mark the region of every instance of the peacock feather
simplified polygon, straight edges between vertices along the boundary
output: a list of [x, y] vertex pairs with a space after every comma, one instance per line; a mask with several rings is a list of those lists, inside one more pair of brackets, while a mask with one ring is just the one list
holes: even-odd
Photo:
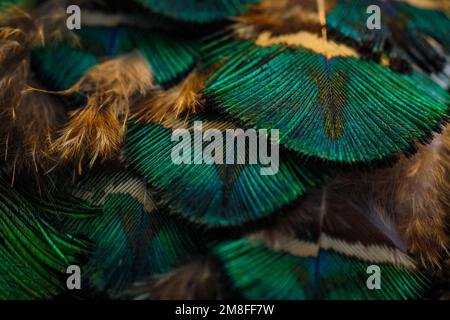
[[[68, 266], [89, 255], [91, 251], [92, 245], [89, 241], [78, 238], [71, 233], [57, 229], [52, 223], [53, 218], [61, 213], [58, 208], [70, 208], [75, 203], [66, 198], [65, 203], [60, 201], [52, 201], [50, 206], [46, 206], [46, 201], [54, 200], [44, 198], [38, 202], [30, 197], [25, 197], [12, 187], [2, 177], [0, 186], [1, 192], [1, 235], [0, 250], [2, 257], [0, 282], [1, 288], [0, 295], [1, 299], [35, 299], [50, 298], [65, 288], [64, 274]], [[76, 214], [91, 214], [92, 210], [88, 207], [78, 204]], [[62, 211], [69, 211], [69, 209], [63, 209]]]
[[[374, 56], [380, 57], [385, 52], [389, 55], [394, 65], [415, 64], [428, 72], [439, 71], [444, 67], [446, 58], [433, 44], [429, 37], [441, 44], [448, 54], [450, 44], [450, 21], [446, 14], [440, 11], [414, 7], [407, 3], [399, 1], [370, 1], [362, 0], [350, 1], [344, 0], [339, 2], [327, 16], [327, 26], [336, 33], [337, 39], [349, 40], [355, 43], [365, 51]], [[372, 30], [366, 28], [366, 21], [369, 16], [366, 12], [370, 5], [381, 7], [381, 28]]]
[[418, 73], [408, 76], [398, 74], [373, 62], [362, 61], [357, 58], [343, 56], [329, 57], [311, 52], [302, 48], [275, 45], [267, 47], [253, 46], [246, 50], [237, 52], [210, 76], [208, 85], [203, 91], [214, 106], [240, 120], [242, 124], [259, 128], [281, 128], [280, 142], [288, 148], [307, 156], [348, 163], [374, 161], [389, 158], [400, 152], [410, 153], [414, 148], [414, 141], [425, 142], [429, 137], [432, 129], [436, 129], [448, 119], [449, 95], [436, 84], [428, 81]]
[[308, 252], [308, 247], [301, 244], [296, 244], [295, 253], [283, 250], [274, 250], [260, 243], [243, 239], [235, 241], [223, 243], [215, 247], [214, 251], [224, 268], [227, 275], [233, 283], [234, 287], [245, 299], [263, 299], [261, 298], [292, 300], [305, 299], [342, 299], [346, 300], [381, 299], [405, 299], [417, 297], [428, 284], [421, 275], [389, 265], [381, 265], [380, 268], [385, 276], [382, 290], [370, 290], [365, 286], [361, 286], [361, 282], [366, 281], [366, 269], [372, 264], [352, 259], [348, 257], [324, 250], [315, 255]]
[[[70, 1], [81, 8], [81, 29], [67, 29], [67, 1], [26, 1], [0, 0], [0, 299], [280, 299], [365, 300], [420, 299], [438, 295], [436, 269], [445, 272], [449, 249], [448, 221], [450, 209], [450, 129], [447, 124], [450, 115], [449, 20], [445, 7], [432, 0], [425, 6], [414, 0], [399, 1], [389, 0], [208, 0]], [[378, 5], [381, 11], [381, 30], [366, 28], [368, 5]], [[80, 267], [82, 290], [68, 290], [68, 266]], [[381, 284], [372, 283], [371, 270], [381, 272]]]
[[61, 227], [91, 239], [95, 242], [93, 258], [84, 266], [93, 291], [114, 298], [122, 294], [132, 283], [150, 275], [167, 272], [182, 263], [188, 261], [191, 254], [200, 250], [201, 246], [197, 236], [186, 226], [174, 219], [169, 219], [161, 208], [157, 207], [150, 192], [142, 179], [122, 169], [97, 170], [81, 181], [73, 188], [75, 195], [93, 205], [102, 209], [101, 213], [95, 216], [85, 217], [70, 217], [61, 223]]
[[193, 0], [182, 1], [178, 0], [163, 1], [159, 0], [137, 0], [139, 3], [155, 12], [178, 20], [197, 23], [206, 23], [225, 19], [232, 16], [236, 16], [245, 12], [249, 5], [259, 2], [257, 0], [234, 0], [230, 1], [222, 0], [209, 0], [200, 2]]
[[[169, 208], [191, 220], [212, 226], [221, 226], [238, 225], [259, 219], [270, 214], [293, 201], [305, 193], [309, 188], [318, 184], [320, 180], [321, 174], [305, 165], [299, 165], [295, 157], [288, 152], [280, 155], [279, 172], [274, 175], [261, 175], [262, 164], [205, 164], [193, 165], [193, 163], [174, 164], [172, 160], [172, 151], [178, 142], [171, 138], [172, 134], [177, 128], [172, 129], [157, 125], [149, 125], [143, 126], [137, 123], [130, 126], [124, 148], [126, 158], [137, 171], [153, 186], [158, 190]], [[208, 116], [201, 116], [197, 120], [204, 119], [203, 124], [206, 127], [221, 128], [224, 142], [226, 128], [232, 128], [233, 124], [213, 118], [209, 120]], [[196, 120], [192, 119], [188, 127], [192, 133], [192, 143], [188, 140], [189, 147], [193, 147], [193, 152], [192, 162], [196, 161], [195, 154], [200, 154], [202, 148], [207, 148], [208, 143], [195, 144], [194, 139], [195, 132], [193, 126]], [[201, 198], [194, 196], [202, 193]], [[264, 196], [260, 191], [265, 189]]]

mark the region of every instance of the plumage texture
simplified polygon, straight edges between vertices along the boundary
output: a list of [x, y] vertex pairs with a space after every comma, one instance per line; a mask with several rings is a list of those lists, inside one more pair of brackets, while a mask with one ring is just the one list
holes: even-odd
[[[125, 157], [139, 173], [143, 175], [151, 185], [159, 191], [163, 199], [171, 210], [194, 221], [212, 226], [238, 225], [261, 218], [286, 205], [305, 193], [308, 188], [319, 183], [321, 175], [306, 166], [297, 165], [295, 158], [287, 152], [280, 154], [279, 172], [274, 175], [260, 176], [261, 164], [192, 164], [174, 164], [171, 157], [173, 148], [177, 145], [177, 138], [171, 141], [172, 129], [157, 125], [149, 125], [141, 126], [137, 123], [129, 127], [128, 137], [125, 142]], [[200, 117], [205, 120], [204, 128], [219, 128], [224, 133], [226, 129], [233, 125], [228, 122], [210, 120]], [[207, 143], [202, 146], [193, 146], [192, 161], [196, 159], [199, 149], [205, 147]], [[193, 132], [192, 119], [188, 128]], [[257, 190], [266, 190], [263, 195]], [[199, 192], [203, 196], [198, 199]], [[174, 130], [181, 127], [175, 126]]]
[[[400, 152], [410, 153], [414, 148], [414, 141], [428, 141], [433, 128], [439, 128], [440, 124], [448, 120], [449, 104], [449, 95], [438, 86], [416, 73], [411, 77], [397, 74], [372, 62], [362, 61], [352, 57], [335, 57], [329, 58], [298, 47], [287, 48], [280, 45], [265, 47], [254, 46], [245, 51], [238, 51], [210, 76], [208, 84], [203, 92], [213, 105], [231, 115], [247, 126], [279, 128], [282, 135], [279, 143], [304, 155], [334, 161], [349, 163], [382, 160], [394, 156]], [[297, 65], [296, 70], [292, 71], [292, 65]], [[392, 86], [398, 90], [392, 91]], [[366, 93], [366, 99], [362, 99]]]
[[440, 10], [447, 14], [450, 13], [450, 3], [446, 2], [447, 1], [433, 0], [401, 0], [411, 5], [421, 8]]
[[[247, 12], [232, 19], [236, 22], [233, 26], [234, 32], [240, 36], [246, 38], [251, 38], [256, 37], [258, 33], [265, 31], [277, 34], [295, 33], [301, 30], [320, 34], [321, 30], [321, 22], [318, 13], [318, 4], [317, 0], [305, 0], [301, 1], [291, 0], [262, 0], [256, 4], [252, 5]], [[327, 11], [331, 10], [335, 4], [336, 0], [329, 0], [325, 3]]]
[[407, 299], [419, 295], [426, 286], [426, 282], [420, 275], [388, 265], [379, 265], [384, 276], [382, 290], [370, 290], [364, 285], [367, 278], [366, 268], [371, 264], [326, 251], [321, 252], [317, 255], [297, 255], [281, 250], [274, 250], [258, 242], [254, 242], [243, 239], [218, 245], [215, 249], [215, 254], [223, 266], [227, 275], [235, 288], [245, 299], [284, 299], [288, 300], [307, 299], [348, 299], [352, 300], [375, 299]]
[[[388, 250], [385, 261], [406, 266], [413, 260], [407, 254], [417, 257], [421, 264], [429, 267], [439, 265], [440, 255], [445, 254], [449, 244], [446, 229], [448, 225], [449, 197], [448, 173], [449, 167], [449, 128], [440, 135], [437, 135], [431, 144], [420, 148], [417, 154], [410, 158], [402, 157], [398, 163], [389, 168], [380, 168], [373, 170], [339, 174], [321, 188], [308, 193], [301, 205], [293, 209], [286, 218], [280, 219], [274, 227], [274, 231], [268, 231], [259, 236], [267, 236], [277, 239], [272, 233], [284, 235], [289, 234], [298, 235], [304, 240], [319, 239], [323, 236], [334, 241], [333, 248], [338, 241], [345, 241], [347, 247], [339, 248], [348, 251], [356, 241], [364, 245], [359, 253], [352, 250], [361, 259], [367, 257], [371, 245], [382, 246]], [[358, 225], [357, 231], [353, 229], [352, 225]]]
[[31, 64], [36, 73], [36, 77], [45, 83], [47, 89], [57, 91], [66, 90], [75, 85], [83, 76], [87, 71], [99, 63], [98, 58], [93, 54], [80, 48], [73, 48], [69, 46], [59, 45], [48, 47], [39, 47], [33, 50], [31, 57]]
[[19, 105], [14, 109], [14, 114], [4, 114], [1, 120], [10, 125], [4, 125], [1, 135], [4, 139], [3, 152], [5, 159], [12, 159], [13, 167], [13, 171], [24, 169], [30, 169], [37, 174], [44, 172], [49, 169], [50, 163], [49, 147], [53, 140], [55, 131], [65, 118], [64, 110], [59, 101], [47, 94], [38, 92], [25, 94], [21, 97]]
[[245, 12], [249, 4], [256, 3], [258, 0], [233, 0], [229, 1], [223, 0], [208, 0], [200, 2], [193, 0], [184, 1], [176, 0], [163, 1], [159, 0], [136, 0], [140, 3], [155, 12], [183, 21], [198, 23], [205, 23], [212, 22], [216, 20], [222, 20], [239, 14]]
[[202, 109], [204, 102], [200, 92], [204, 87], [205, 75], [196, 70], [193, 70], [190, 75], [185, 78], [181, 83], [165, 91], [160, 90], [160, 91], [150, 93], [140, 104], [132, 117], [144, 123], [163, 123], [175, 118], [186, 117], [197, 112]]
[[88, 161], [91, 168], [97, 158], [104, 160], [112, 158], [119, 148], [124, 136], [125, 126], [130, 110], [129, 104], [134, 95], [143, 94], [154, 86], [151, 68], [139, 53], [132, 53], [97, 65], [88, 71], [81, 80], [65, 91], [64, 94], [72, 94], [76, 92], [82, 92], [88, 97], [86, 106], [73, 112], [70, 120], [57, 139], [52, 143], [50, 151], [58, 154], [58, 158], [63, 162], [75, 160], [81, 173], [83, 161]]
[[49, 298], [64, 289], [65, 285], [63, 274], [69, 265], [79, 260], [80, 256], [85, 256], [89, 254], [91, 246], [88, 241], [78, 239], [69, 233], [56, 229], [45, 217], [45, 211], [38, 211], [28, 200], [10, 186], [2, 177], [0, 183], [1, 208], [0, 213], [1, 227], [0, 240], [0, 250], [2, 258], [0, 265], [0, 283], [1, 287], [0, 294], [0, 299], [36, 299]]
[[[413, 7], [407, 3], [393, 0], [385, 1], [357, 0], [355, 1], [341, 0], [327, 16], [327, 27], [336, 33], [337, 39], [347, 39], [354, 43], [364, 51], [378, 58], [384, 52], [388, 53], [393, 67], [401, 69], [412, 65], [416, 65], [428, 72], [440, 70], [444, 67], [445, 57], [435, 46], [432, 40], [437, 41], [448, 53], [450, 40], [450, 19], [443, 13], [439, 11]], [[381, 30], [371, 30], [366, 27], [366, 21], [369, 16], [366, 11], [370, 5], [375, 5], [381, 8]], [[366, 19], [361, 19], [362, 15]]]
[[145, 300], [149, 299], [164, 300], [174, 299], [177, 300], [194, 300], [213, 299], [219, 297], [219, 293], [220, 289], [218, 283], [218, 276], [217, 271], [212, 270], [211, 262], [206, 259], [200, 259], [175, 269], [171, 272], [143, 280], [134, 284], [127, 294], [130, 297], [137, 300]]
[[[446, 124], [450, 113], [447, 17], [444, 6], [433, 0], [382, 1], [250, 0], [166, 1], [0, 0], [0, 293], [0, 299], [49, 299], [53, 298], [132, 299], [419, 299], [437, 295], [445, 284], [435, 276], [437, 268], [448, 269], [450, 130]], [[380, 4], [383, 29], [366, 31], [368, 4]], [[80, 5], [82, 29], [70, 31], [66, 27], [67, 5]], [[67, 290], [68, 265], [81, 267], [82, 290]], [[381, 290], [368, 290], [367, 284], [373, 264], [381, 269]], [[261, 147], [266, 141], [272, 163], [264, 163]], [[256, 136], [245, 129], [260, 129]], [[235, 156], [225, 164], [227, 153]]]
[[102, 214], [92, 217], [64, 220], [63, 228], [84, 235], [95, 241], [94, 256], [86, 266], [86, 272], [89, 276], [89, 285], [96, 291], [112, 298], [116, 298], [121, 295], [136, 281], [152, 275], [169, 271], [180, 263], [189, 261], [191, 252], [195, 252], [201, 246], [196, 237], [188, 228], [178, 223], [173, 219], [169, 219], [157, 208], [153, 198], [142, 179], [122, 170], [93, 173], [78, 183], [74, 189], [75, 195], [102, 209]]
[[183, 37], [160, 32], [143, 30], [139, 28], [127, 27], [88, 27], [80, 30], [78, 33], [81, 42], [83, 46], [99, 56], [112, 56], [127, 53], [133, 50], [139, 50], [149, 63], [153, 71], [155, 81], [162, 86], [169, 86], [174, 84], [187, 74], [195, 67], [199, 55], [198, 50], [198, 39], [190, 37]]

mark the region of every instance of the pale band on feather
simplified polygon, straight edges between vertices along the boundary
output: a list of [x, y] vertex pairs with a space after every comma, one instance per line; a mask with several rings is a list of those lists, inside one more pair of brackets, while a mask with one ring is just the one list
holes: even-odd
[[415, 269], [415, 263], [407, 254], [397, 249], [389, 248], [385, 246], [371, 245], [364, 245], [359, 242], [350, 243], [346, 241], [332, 238], [322, 232], [317, 243], [301, 240], [291, 238], [278, 233], [273, 237], [268, 238], [264, 231], [248, 236], [247, 239], [255, 241], [261, 241], [273, 249], [289, 253], [299, 257], [317, 257], [320, 250], [329, 250], [372, 263], [390, 263], [396, 266], [404, 267], [410, 269]]
[[136, 178], [129, 178], [123, 181], [122, 180], [108, 184], [105, 188], [103, 197], [94, 202], [95, 193], [99, 190], [87, 190], [82, 188], [74, 192], [74, 196], [78, 197], [82, 199], [91, 203], [96, 206], [101, 206], [105, 204], [106, 200], [109, 195], [118, 194], [130, 195], [130, 196], [139, 201], [139, 203], [143, 205], [145, 212], [151, 212], [156, 209], [156, 205], [151, 196], [150, 193], [142, 179]]
[[274, 36], [269, 32], [263, 32], [257, 37], [256, 44], [259, 46], [270, 46], [278, 44], [284, 44], [290, 46], [301, 46], [314, 52], [323, 55], [329, 59], [337, 57], [358, 57], [358, 53], [353, 49], [345, 45], [336, 43], [331, 41], [327, 41], [320, 37], [312, 33], [302, 31], [297, 33]]

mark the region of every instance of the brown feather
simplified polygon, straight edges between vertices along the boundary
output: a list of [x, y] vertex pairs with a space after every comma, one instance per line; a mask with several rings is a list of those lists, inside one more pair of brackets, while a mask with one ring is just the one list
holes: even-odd
[[179, 118], [181, 115], [188, 116], [199, 111], [203, 106], [203, 101], [202, 96], [199, 92], [204, 88], [205, 74], [201, 73], [194, 69], [180, 84], [166, 91], [159, 91], [152, 93], [140, 103], [133, 115], [133, 118], [146, 123], [152, 122], [157, 123], [164, 123], [170, 121], [175, 118]]
[[427, 9], [440, 10], [448, 14], [450, 14], [450, 2], [446, 0], [399, 0], [405, 2], [417, 7]]
[[152, 72], [150, 66], [140, 53], [134, 52], [124, 56], [108, 61], [94, 67], [77, 83], [61, 94], [71, 94], [79, 91], [87, 96], [87, 105], [71, 114], [69, 122], [61, 132], [60, 136], [52, 143], [51, 152], [57, 155], [62, 163], [72, 161], [77, 162], [79, 174], [81, 172], [83, 161], [87, 160], [91, 167], [98, 157], [103, 160], [113, 158], [120, 146], [125, 132], [125, 123], [129, 114], [130, 99], [137, 95], [143, 95], [148, 90], [154, 87]]
[[[244, 38], [252, 38], [257, 36], [257, 34], [263, 31], [270, 31], [274, 34], [295, 33], [301, 30], [320, 34], [321, 30], [321, 23], [318, 12], [317, 0], [308, 0], [304, 1], [290, 0], [265, 0], [260, 3], [251, 7], [247, 13], [234, 19], [235, 23], [233, 27], [235, 33]], [[327, 11], [331, 9], [337, 1], [332, 0], [326, 2], [326, 7]]]
[[446, 233], [448, 219], [450, 214], [450, 128], [447, 128], [442, 135], [437, 135], [431, 144], [421, 148], [416, 156], [411, 159], [404, 159], [397, 165], [397, 172], [398, 184], [389, 185], [396, 190], [399, 221], [401, 231], [409, 241], [411, 252], [419, 257], [424, 265], [437, 265], [440, 257], [440, 252], [449, 250], [449, 239]]
[[359, 189], [363, 182], [349, 175], [343, 175], [334, 179], [320, 189], [309, 191], [305, 198], [285, 214], [278, 217], [272, 227], [249, 235], [250, 239], [262, 241], [276, 250], [286, 251], [300, 257], [318, 256], [319, 250], [330, 250], [371, 263], [387, 263], [411, 269], [416, 268], [413, 260], [407, 253], [407, 245], [400, 237], [395, 224], [387, 219], [380, 219], [378, 213], [369, 196]]
[[[29, 81], [29, 70], [30, 52], [36, 46], [64, 38], [76, 43], [76, 38], [67, 28], [65, 22], [66, 17], [64, 1], [50, 1], [45, 4], [35, 8], [28, 12], [17, 6], [4, 6], [0, 12], [0, 114], [3, 123], [0, 140], [4, 146], [2, 152], [5, 158], [13, 160], [13, 168], [33, 165], [35, 171], [41, 166], [37, 163], [43, 159], [45, 151], [44, 145], [48, 142], [50, 131], [54, 126], [54, 116], [58, 111], [50, 109], [57, 104], [42, 93], [24, 93]], [[42, 112], [41, 116], [36, 112]], [[10, 145], [14, 141], [14, 146]]]
[[[381, 169], [340, 174], [320, 189], [309, 191], [306, 197], [284, 215], [278, 216], [273, 226], [249, 236], [263, 241], [278, 249], [309, 255], [318, 250], [317, 244], [364, 260], [386, 261], [411, 268], [415, 265], [408, 255], [416, 259], [423, 267], [439, 267], [441, 262], [441, 254], [449, 250], [449, 240], [446, 232], [450, 214], [450, 128], [446, 128], [442, 135], [436, 135], [432, 143], [421, 147], [416, 155], [410, 158], [402, 157], [393, 167]], [[381, 230], [375, 227], [382, 225]]]
[[49, 42], [64, 40], [70, 41], [74, 44], [79, 44], [78, 39], [75, 34], [68, 29], [66, 25], [67, 14], [66, 9], [68, 5], [68, 1], [62, 0], [50, 0], [41, 5], [27, 11], [18, 6], [11, 5], [0, 11], [0, 26], [17, 29], [22, 31], [26, 39], [22, 42], [26, 48], [31, 48], [38, 45], [44, 45]]
[[210, 262], [206, 259], [200, 259], [180, 267], [168, 273], [157, 276], [150, 279], [135, 283], [133, 287], [129, 292], [135, 299], [178, 300], [194, 300], [217, 299], [219, 295], [218, 280], [218, 275], [214, 272]]
[[47, 153], [55, 130], [61, 123], [65, 116], [63, 107], [58, 100], [46, 94], [38, 92], [33, 92], [24, 95], [15, 111], [13, 120], [11, 114], [4, 113], [1, 118], [4, 124], [8, 124], [3, 127], [5, 131], [1, 133], [4, 138], [5, 150], [5, 158], [13, 160], [13, 170], [20, 169], [31, 169], [37, 174], [46, 171], [51, 163]]

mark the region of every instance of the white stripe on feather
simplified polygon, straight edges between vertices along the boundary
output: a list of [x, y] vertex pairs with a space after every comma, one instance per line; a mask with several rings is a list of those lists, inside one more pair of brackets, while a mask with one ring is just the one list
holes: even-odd
[[385, 246], [373, 245], [365, 245], [360, 242], [355, 242], [351, 243], [343, 240], [333, 238], [325, 234], [321, 234], [320, 238], [318, 243], [307, 241], [294, 239], [280, 234], [274, 234], [269, 238], [266, 233], [262, 232], [247, 236], [250, 241], [261, 241], [273, 249], [279, 251], [283, 251], [299, 257], [317, 257], [320, 249], [334, 251], [341, 254], [371, 263], [389, 263], [398, 267], [402, 267], [415, 270], [416, 266], [414, 260], [405, 253], [397, 249], [390, 248]]
[[156, 209], [156, 206], [149, 191], [148, 190], [144, 181], [138, 178], [128, 178], [127, 180], [118, 182], [113, 182], [105, 188], [103, 197], [98, 200], [99, 201], [94, 201], [94, 198], [98, 190], [93, 190], [83, 189], [75, 191], [74, 194], [75, 196], [84, 200], [96, 206], [101, 206], [105, 204], [107, 196], [114, 194], [120, 194], [129, 195], [137, 200], [141, 204], [142, 204], [146, 212], [150, 212]]

